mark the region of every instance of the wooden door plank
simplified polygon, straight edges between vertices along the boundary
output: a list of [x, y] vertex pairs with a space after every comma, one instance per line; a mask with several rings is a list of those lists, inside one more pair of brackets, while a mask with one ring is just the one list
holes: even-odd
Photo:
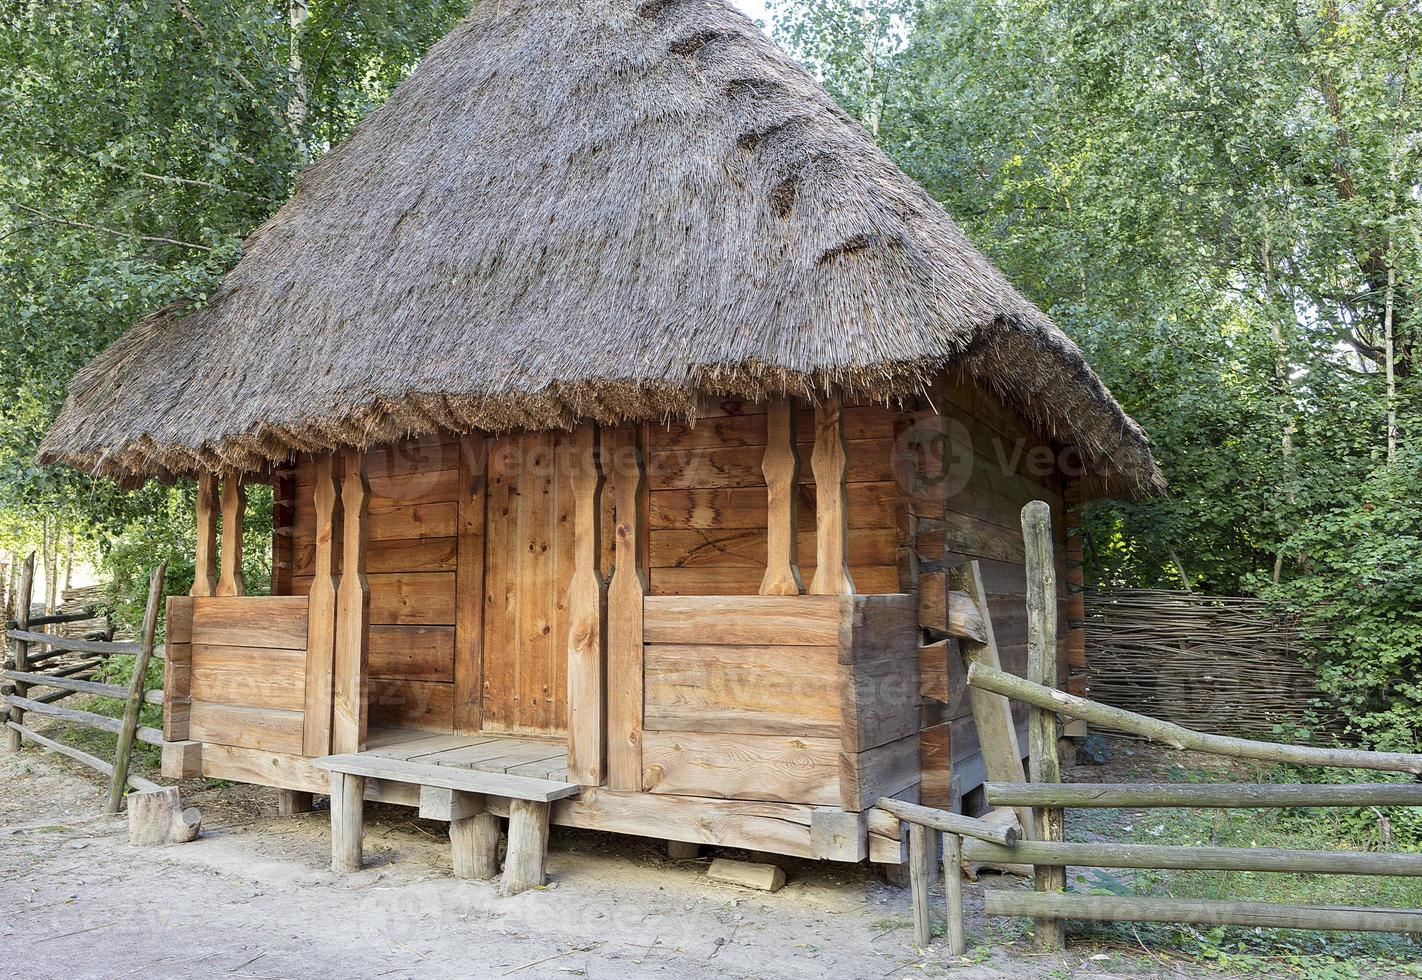
[[518, 535], [521, 443], [518, 436], [504, 436], [492, 442], [488, 456], [487, 479], [484, 620], [482, 647], [482, 727], [487, 730], [507, 730], [515, 724], [512, 708], [517, 621], [517, 564], [513, 557]]

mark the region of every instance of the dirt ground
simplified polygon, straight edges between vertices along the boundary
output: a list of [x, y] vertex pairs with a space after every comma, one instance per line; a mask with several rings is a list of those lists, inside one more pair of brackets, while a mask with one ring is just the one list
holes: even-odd
[[[493, 884], [453, 879], [444, 824], [417, 820], [407, 808], [367, 806], [366, 869], [348, 877], [329, 871], [328, 815], [277, 816], [275, 790], [189, 783], [184, 799], [203, 808], [204, 832], [194, 843], [145, 850], [130, 847], [123, 818], [102, 817], [103, 788], [95, 774], [28, 746], [18, 755], [0, 754], [0, 972], [17, 978], [224, 977], [726, 977], [1004, 977], [1183, 976], [1178, 967], [1082, 945], [1063, 958], [1034, 956], [1020, 926], [981, 917], [981, 885], [968, 886], [970, 950], [963, 959], [949, 959], [940, 939], [924, 952], [912, 945], [907, 892], [883, 882], [868, 868], [785, 859], [788, 885], [771, 895], [706, 880], [707, 861], [670, 862], [659, 842], [555, 828], [549, 858], [550, 885], [506, 900], [496, 897]], [[1022, 887], [1016, 879], [993, 879], [995, 887]]]

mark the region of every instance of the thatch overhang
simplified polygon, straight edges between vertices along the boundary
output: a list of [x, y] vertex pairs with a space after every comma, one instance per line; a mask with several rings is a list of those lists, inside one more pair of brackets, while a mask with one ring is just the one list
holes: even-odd
[[1091, 473], [1087, 494], [1150, 494], [1164, 485], [1144, 431], [1124, 413], [1072, 343], [971, 245], [938, 204], [893, 164], [802, 68], [720, 0], [484, 0], [355, 133], [302, 175], [293, 197], [247, 240], [243, 257], [204, 305], [164, 309], [137, 324], [73, 378], [63, 410], [43, 443], [40, 458], [126, 481], [206, 470], [260, 471], [295, 451], [360, 448], [423, 432], [568, 427], [581, 418], [607, 423], [690, 413], [700, 389], [757, 397], [784, 391], [811, 396], [837, 388], [886, 400], [913, 396], [944, 368], [964, 371], [1023, 412], [1047, 438], [1080, 447]]

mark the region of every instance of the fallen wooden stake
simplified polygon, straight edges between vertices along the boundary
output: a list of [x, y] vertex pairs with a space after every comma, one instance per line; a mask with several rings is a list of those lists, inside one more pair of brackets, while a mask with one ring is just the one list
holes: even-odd
[[1081, 718], [1095, 725], [1133, 734], [1180, 749], [1188, 749], [1231, 757], [1305, 765], [1422, 773], [1422, 755], [1290, 745], [1202, 733], [1174, 724], [1096, 702], [1037, 684], [1001, 670], [973, 663], [968, 670], [968, 682], [973, 688], [989, 691], [1039, 707]]
[[201, 824], [201, 812], [195, 807], [183, 808], [178, 787], [167, 787], [150, 791], [131, 794], [127, 797], [130, 843], [134, 846], [151, 846], [192, 841], [199, 835]]
[[785, 874], [780, 867], [768, 864], [760, 864], [725, 858], [717, 858], [712, 861], [707, 873], [708, 878], [753, 889], [772, 892], [778, 891], [785, 883]]

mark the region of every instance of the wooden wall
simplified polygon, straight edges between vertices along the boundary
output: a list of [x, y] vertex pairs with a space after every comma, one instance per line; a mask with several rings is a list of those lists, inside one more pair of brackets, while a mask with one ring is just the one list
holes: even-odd
[[[453, 730], [456, 536], [459, 441], [452, 439], [424, 438], [374, 450], [367, 454], [367, 475], [370, 488], [367, 572], [370, 595], [369, 697], [371, 726], [394, 725], [437, 731]], [[296, 461], [291, 590], [298, 595], [309, 592], [314, 560], [314, 462], [304, 455]], [[335, 568], [340, 571], [338, 535]]]
[[174, 633], [177, 642], [190, 638], [177, 653], [188, 660], [188, 689], [191, 700], [188, 709], [187, 737], [200, 742], [297, 755], [302, 753], [306, 660], [307, 607], [304, 598], [241, 596], [175, 599], [168, 608], [181, 611], [169, 619], [191, 624], [189, 633]]
[[[758, 590], [766, 567], [767, 527], [766, 487], [761, 468], [766, 442], [765, 406], [733, 398], [704, 397], [701, 419], [693, 426], [683, 422], [648, 427], [647, 485], [649, 489], [649, 584], [652, 595], [754, 595]], [[891, 465], [896, 413], [879, 405], [852, 405], [845, 411], [848, 447], [849, 561], [856, 591], [867, 594], [899, 592], [894, 511], [896, 492]], [[807, 409], [796, 414], [800, 463], [797, 526], [799, 561], [804, 581], [809, 584], [815, 568], [815, 492], [809, 463], [813, 440], [813, 412]]]

